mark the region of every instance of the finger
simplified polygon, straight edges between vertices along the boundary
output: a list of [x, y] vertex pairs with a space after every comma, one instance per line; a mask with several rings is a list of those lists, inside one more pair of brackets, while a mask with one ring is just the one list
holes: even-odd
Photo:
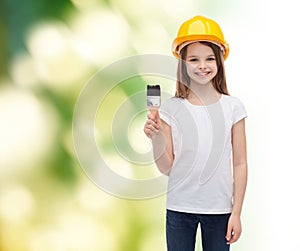
[[145, 124], [144, 129], [145, 130], [143, 130], [146, 136], [149, 137], [149, 132], [147, 127], [146, 126]]
[[241, 234], [241, 233], [233, 231], [232, 232], [231, 237], [229, 241], [228, 240], [227, 244], [231, 244], [237, 241], [239, 238]]
[[148, 119], [155, 121], [156, 119], [154, 115], [150, 113], [148, 113], [147, 116]]
[[148, 120], [153, 122], [157, 124], [158, 124], [162, 123], [160, 121], [160, 116], [159, 115], [157, 116], [153, 116], [150, 112], [147, 116]]
[[233, 229], [231, 225], [229, 223], [228, 226], [226, 235], [226, 239], [229, 243], [231, 241]]
[[155, 131], [159, 130], [159, 125], [151, 121], [150, 121], [146, 123], [144, 127], [144, 128]]
[[146, 128], [144, 130], [145, 135], [150, 138], [151, 138], [152, 132], [150, 129]]
[[144, 127], [144, 132], [146, 135], [146, 136], [150, 138], [155, 134], [159, 132], [160, 131], [153, 126], [151, 125], [147, 125], [147, 123]]
[[149, 109], [151, 116], [151, 118], [155, 119], [154, 120], [159, 122], [160, 120], [159, 110], [157, 109]]
[[150, 125], [149, 130], [150, 128], [151, 132], [158, 133], [159, 132], [159, 128], [158, 125]]
[[234, 235], [231, 240], [230, 243], [231, 244], [237, 241], [238, 240], [238, 236], [236, 235]]
[[156, 118], [153, 118], [155, 117], [151, 114], [149, 114], [147, 115], [148, 119], [146, 122], [146, 124], [150, 125], [154, 125], [159, 123], [158, 122]]
[[157, 129], [159, 129], [159, 125], [158, 122], [154, 121], [150, 119], [149, 118], [146, 122], [146, 125], [149, 127], [153, 127]]
[[151, 114], [154, 116], [152, 117], [158, 118], [159, 117], [158, 110], [159, 109], [149, 109]]

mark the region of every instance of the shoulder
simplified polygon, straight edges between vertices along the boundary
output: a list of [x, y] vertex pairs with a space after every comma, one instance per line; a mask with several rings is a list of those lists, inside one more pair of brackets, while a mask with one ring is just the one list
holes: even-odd
[[226, 107], [228, 107], [227, 109], [231, 115], [233, 123], [233, 124], [237, 122], [243, 118], [247, 117], [247, 112], [243, 103], [240, 98], [239, 98], [235, 96], [224, 95], [223, 98]]
[[172, 97], [171, 97], [167, 99], [162, 103], [161, 110], [169, 111], [174, 110], [172, 111], [176, 110], [176, 107], [179, 107], [182, 103], [182, 98]]
[[223, 98], [225, 101], [226, 102], [232, 105], [240, 105], [242, 104], [243, 106], [243, 103], [240, 98], [236, 97], [237, 96], [225, 95], [224, 93]]
[[181, 98], [174, 97], [171, 97], [167, 98], [164, 102], [164, 104], [174, 104], [181, 103], [183, 99]]
[[182, 106], [182, 100], [181, 98], [171, 97], [162, 102], [162, 104], [160, 108], [160, 115], [163, 120], [168, 124], [170, 125], [172, 124], [171, 122], [175, 120], [173, 119], [177, 116], [176, 115]]
[[230, 107], [232, 109], [230, 110], [241, 109], [245, 110], [245, 108], [244, 104], [241, 99], [235, 96], [225, 95], [223, 95], [223, 99], [224, 103]]

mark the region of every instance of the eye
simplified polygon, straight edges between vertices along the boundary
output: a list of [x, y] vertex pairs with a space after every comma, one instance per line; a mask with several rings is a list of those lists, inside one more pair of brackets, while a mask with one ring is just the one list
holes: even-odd
[[211, 57], [207, 58], [207, 61], [214, 61], [216, 59], [214, 57]]
[[197, 62], [199, 60], [196, 58], [191, 58], [187, 61], [192, 62]]

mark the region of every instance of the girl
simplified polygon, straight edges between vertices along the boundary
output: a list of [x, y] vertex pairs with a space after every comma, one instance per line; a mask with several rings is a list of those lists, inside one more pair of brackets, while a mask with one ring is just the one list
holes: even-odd
[[196, 16], [182, 24], [173, 43], [173, 53], [178, 60], [177, 80], [175, 97], [168, 99], [162, 106], [159, 112], [148, 114], [144, 129], [145, 134], [152, 140], [154, 159], [158, 168], [163, 174], [169, 175], [166, 208], [167, 206], [166, 223], [167, 245], [169, 251], [193, 251], [195, 247], [196, 234], [199, 222], [201, 229], [201, 235], [203, 251], [222, 251], [229, 250], [231, 244], [238, 240], [242, 231], [240, 218], [247, 180], [247, 168], [245, 122], [247, 116], [244, 106], [239, 99], [228, 94], [223, 61], [228, 57], [229, 48], [224, 39], [222, 31], [216, 22], [203, 16]]

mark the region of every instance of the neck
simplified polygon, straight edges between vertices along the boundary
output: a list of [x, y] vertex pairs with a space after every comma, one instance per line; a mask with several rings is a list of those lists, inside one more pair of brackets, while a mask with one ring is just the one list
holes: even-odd
[[195, 84], [191, 83], [188, 97], [187, 99], [192, 103], [198, 105], [208, 105], [217, 102], [221, 95], [213, 86], [211, 82], [210, 83], [203, 85], [199, 84]]

